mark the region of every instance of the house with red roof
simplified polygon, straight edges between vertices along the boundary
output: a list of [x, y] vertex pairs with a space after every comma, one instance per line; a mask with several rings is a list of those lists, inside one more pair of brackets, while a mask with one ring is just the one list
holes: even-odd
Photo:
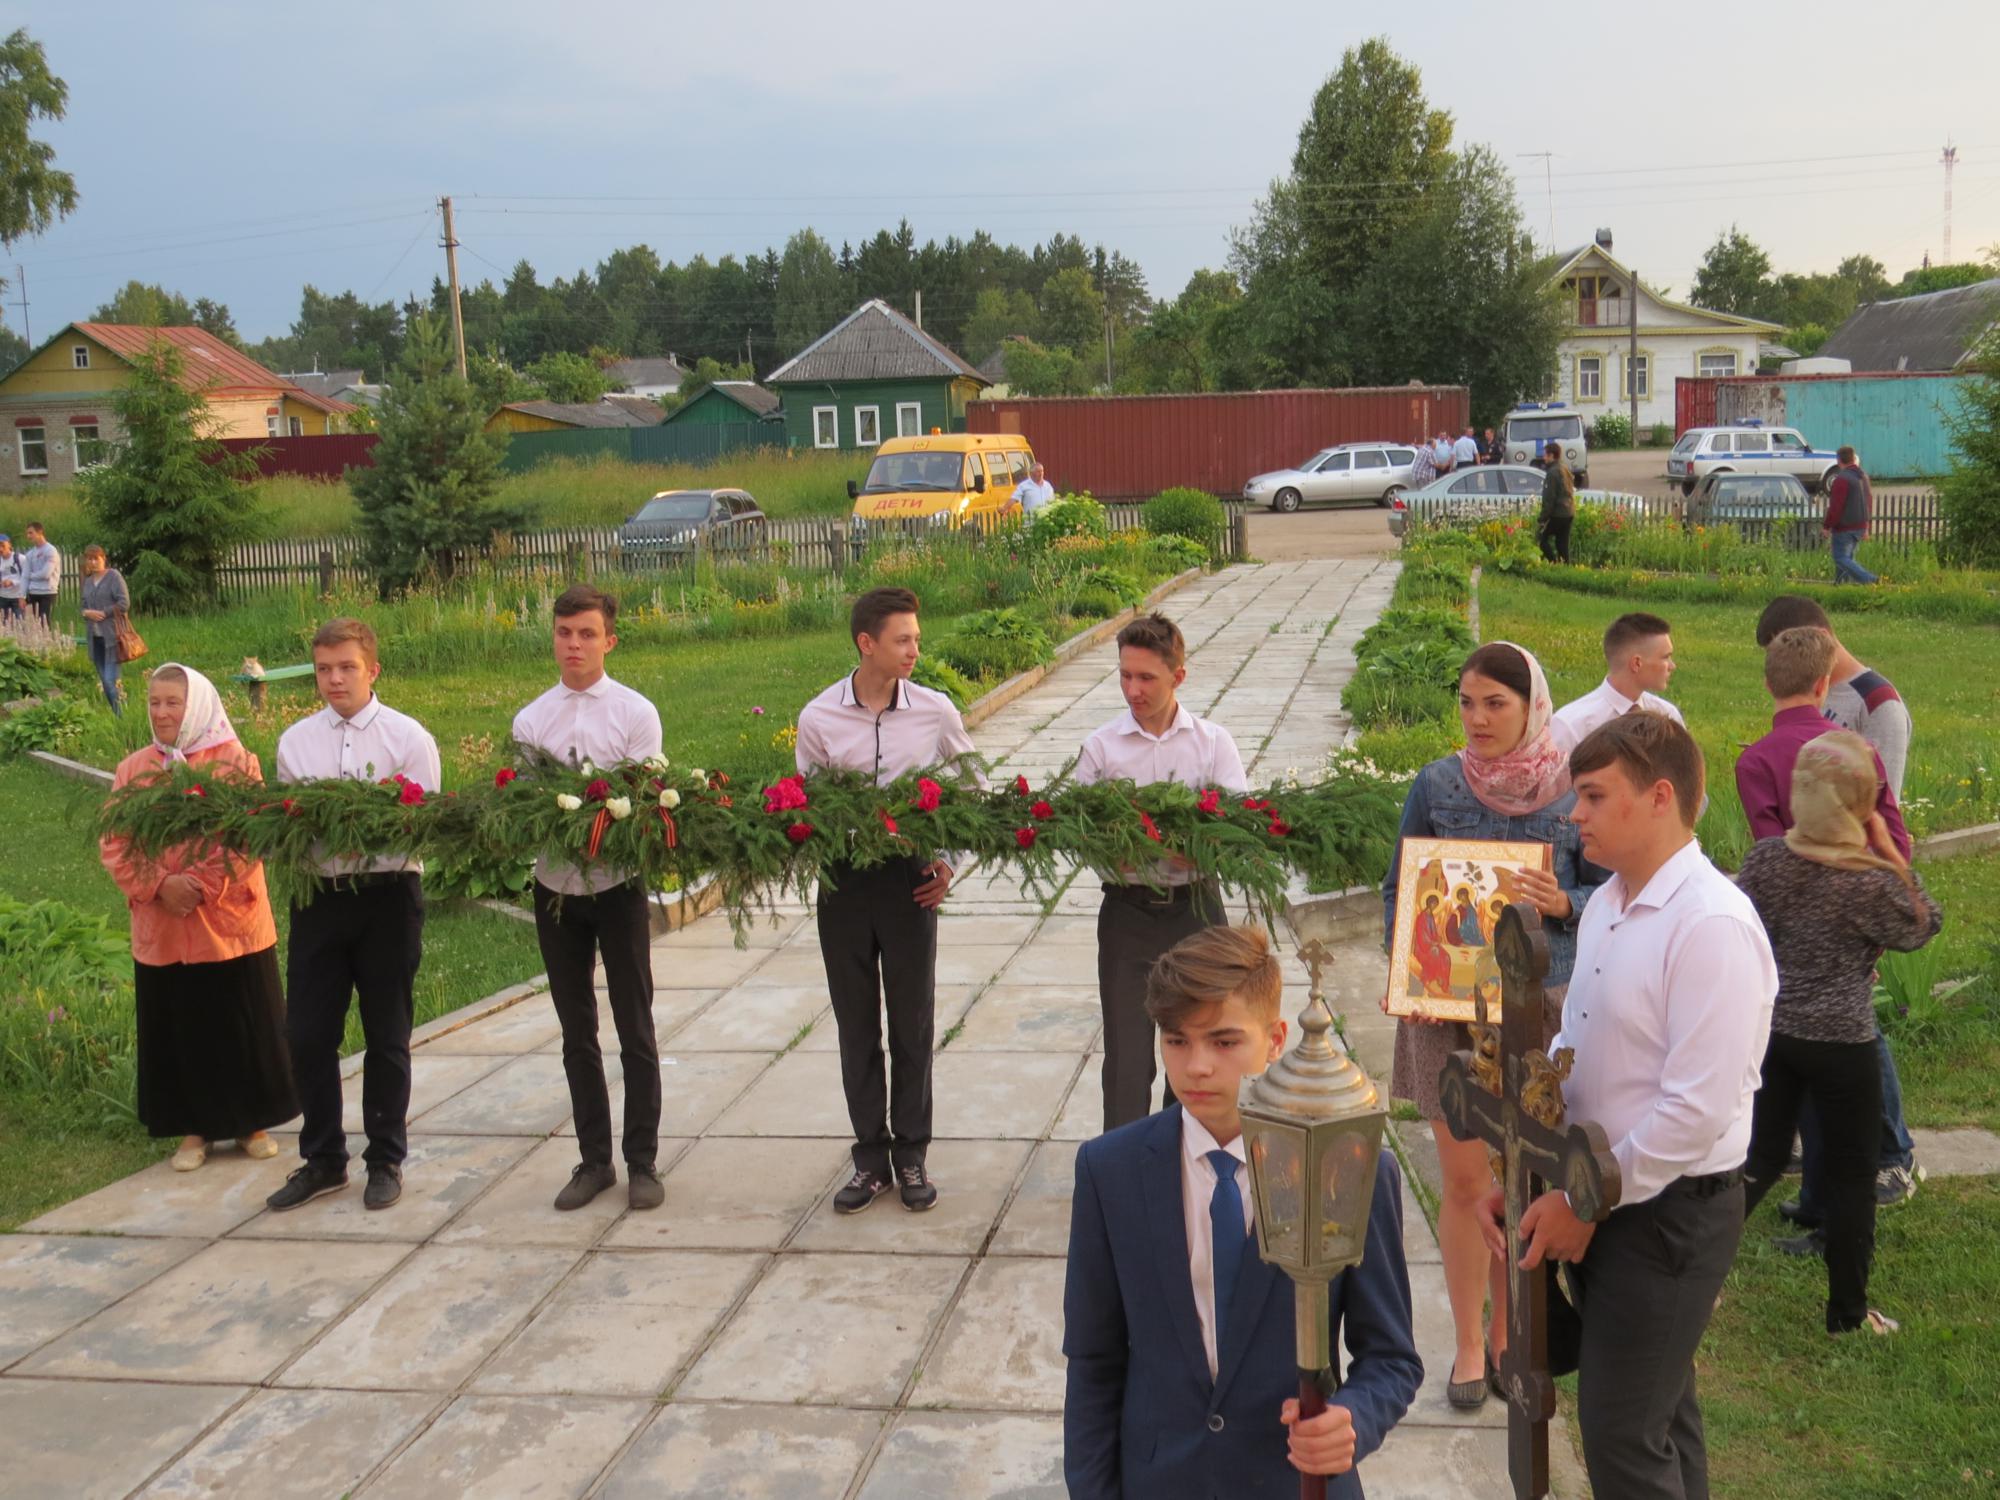
[[104, 460], [121, 437], [113, 405], [115, 396], [129, 381], [136, 361], [159, 339], [180, 351], [184, 383], [204, 394], [217, 438], [297, 437], [342, 432], [354, 405], [306, 391], [203, 329], [77, 322], [64, 328], [0, 380], [0, 491], [13, 492], [69, 483], [78, 472]]

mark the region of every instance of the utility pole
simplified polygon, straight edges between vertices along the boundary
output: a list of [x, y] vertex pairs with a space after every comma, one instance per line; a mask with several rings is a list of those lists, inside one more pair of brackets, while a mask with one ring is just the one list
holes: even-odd
[[23, 322], [23, 331], [24, 341], [32, 347], [32, 337], [29, 325], [25, 269], [17, 263], [17, 279], [21, 290], [20, 304]]
[[[1628, 318], [1629, 338], [1626, 366], [1626, 381], [1628, 389], [1631, 442], [1635, 450], [1639, 444], [1639, 400], [1635, 376], [1638, 353], [1638, 310], [1639, 288], [1636, 272], [1629, 272], [1628, 277], [1629, 314]], [[1648, 381], [1650, 395], [1650, 367]]]
[[1107, 309], [1105, 316], [1104, 328], [1107, 392], [1115, 388], [1115, 382], [1113, 368], [1113, 328], [1111, 315]]
[[1956, 146], [1948, 143], [1942, 152], [1941, 163], [1944, 169], [1943, 231], [1941, 264], [1948, 266], [1952, 264], [1951, 238], [1952, 234], [1952, 179], [1958, 153]]
[[1547, 199], [1549, 218], [1549, 246], [1551, 255], [1556, 252], [1553, 210], [1552, 179], [1552, 166], [1553, 152], [1544, 151], [1533, 153], [1517, 153], [1517, 159], [1543, 159], [1545, 168], [1545, 191]]
[[453, 230], [452, 201], [448, 195], [441, 199], [443, 222], [443, 246], [446, 252], [457, 371], [461, 378], [467, 378], [467, 368], [459, 282], [456, 260], [457, 243]]
[[914, 324], [921, 332], [923, 325], [923, 294], [921, 288], [914, 290]]

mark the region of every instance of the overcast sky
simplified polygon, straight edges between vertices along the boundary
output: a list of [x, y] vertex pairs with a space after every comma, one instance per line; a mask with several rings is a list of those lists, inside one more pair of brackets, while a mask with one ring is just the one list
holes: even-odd
[[[12, 7], [71, 90], [68, 120], [38, 129], [79, 182], [80, 211], [44, 237], [17, 245], [38, 338], [85, 315], [131, 277], [227, 303], [251, 341], [289, 327], [303, 282], [381, 300], [425, 289], [442, 264], [433, 202], [455, 195], [464, 279], [495, 278], [525, 255], [548, 281], [640, 241], [670, 259], [760, 251], [810, 224], [837, 246], [908, 217], [920, 240], [981, 228], [1024, 245], [1067, 231], [1134, 256], [1156, 295], [1174, 295], [1195, 268], [1223, 263], [1229, 230], [1288, 162], [1313, 91], [1351, 45], [1379, 33], [1420, 66], [1430, 103], [1454, 114], [1459, 142], [1486, 142], [1515, 170], [1526, 224], [1566, 248], [1609, 226], [1617, 252], [1651, 282], [1685, 293], [1703, 248], [1734, 221], [1785, 270], [1826, 270], [1850, 252], [1876, 255], [1894, 276], [1943, 249], [1943, 144], [1959, 143], [1953, 249], [1961, 261], [2000, 240], [2000, 120], [1987, 65], [2000, 51], [2000, 3], [1948, 0], [1903, 12], [1841, 0], [1763, 0], [1718, 11], [1627, 5], [1554, 13], [1478, 0], [1396, 4], [1279, 0], [1234, 5], [1041, 3], [848, 8], [783, 0], [727, 5], [411, 0], [397, 8], [35, 0]], [[8, 286], [7, 324], [20, 331], [19, 284]]]

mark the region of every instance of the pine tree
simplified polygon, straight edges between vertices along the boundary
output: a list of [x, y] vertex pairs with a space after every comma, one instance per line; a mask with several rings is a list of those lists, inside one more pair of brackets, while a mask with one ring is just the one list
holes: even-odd
[[218, 598], [218, 570], [238, 544], [258, 538], [265, 530], [250, 483], [259, 473], [253, 456], [225, 451], [217, 437], [218, 426], [200, 389], [188, 383], [180, 351], [162, 339], [134, 360], [131, 380], [112, 400], [123, 435], [110, 461], [85, 471], [79, 481], [84, 506], [99, 530], [111, 562], [123, 571], [137, 607], [157, 612], [197, 608]]

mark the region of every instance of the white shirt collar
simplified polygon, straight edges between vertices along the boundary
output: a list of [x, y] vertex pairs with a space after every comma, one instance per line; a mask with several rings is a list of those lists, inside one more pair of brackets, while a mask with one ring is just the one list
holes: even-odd
[[1193, 717], [1183, 704], [1177, 702], [1175, 715], [1163, 734], [1156, 736], [1146, 731], [1129, 709], [1114, 723], [1114, 732], [1123, 735], [1137, 735], [1157, 742], [1167, 740], [1182, 731], [1193, 728]]
[[[850, 673], [841, 680], [841, 692], [840, 703], [844, 706], [853, 706], [872, 713], [859, 700], [855, 688], [855, 673]], [[909, 708], [908, 681], [899, 678], [895, 680], [893, 698], [883, 712]]]
[[602, 697], [610, 688], [612, 681], [607, 672], [600, 675], [596, 681], [584, 689], [573, 689], [559, 681], [558, 686], [573, 696], [596, 698]]
[[1643, 688], [1637, 698], [1628, 698], [1611, 680], [1608, 675], [1600, 684], [1599, 693], [1621, 713], [1643, 706], [1647, 694]]
[[326, 710], [332, 724], [336, 726], [344, 724], [358, 730], [364, 730], [370, 727], [381, 712], [382, 707], [381, 700], [371, 692], [368, 702], [351, 717], [344, 719], [329, 705]]
[[1207, 1160], [1209, 1153], [1219, 1149], [1226, 1150], [1240, 1162], [1247, 1162], [1245, 1139], [1241, 1131], [1227, 1147], [1220, 1146], [1211, 1132], [1183, 1106], [1182, 1111], [1183, 1128], [1182, 1132], [1184, 1153], [1193, 1161], [1197, 1161], [1213, 1170], [1212, 1164]]
[[[1618, 907], [1618, 921], [1640, 906], [1656, 909], [1664, 907], [1688, 880], [1693, 877], [1707, 861], [1697, 838], [1692, 838], [1657, 870], [1637, 895], [1627, 896]], [[1619, 887], [1617, 895], [1623, 895], [1625, 890], [1623, 876], [1613, 876]]]

